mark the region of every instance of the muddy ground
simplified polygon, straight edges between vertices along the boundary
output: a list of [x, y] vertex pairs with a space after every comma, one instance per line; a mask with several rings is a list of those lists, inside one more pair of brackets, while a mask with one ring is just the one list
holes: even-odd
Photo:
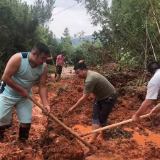
[[[103, 143], [97, 142], [95, 143], [96, 151], [91, 154], [86, 146], [85, 146], [60, 126], [43, 115], [40, 109], [34, 105], [32, 124], [29, 141], [27, 146], [24, 146], [17, 141], [18, 137], [18, 125], [15, 110], [13, 116], [13, 122], [11, 127], [6, 130], [4, 141], [0, 143], [0, 159], [3, 160], [73, 160], [118, 160], [160, 160], [160, 126], [160, 117], [148, 118], [140, 122], [142, 123], [131, 123], [115, 128], [106, 131], [106, 138]], [[80, 80], [73, 75], [72, 68], [69, 68], [64, 71], [65, 75], [60, 82], [56, 82], [53, 75], [48, 75], [48, 79], [47, 84], [49, 92], [49, 100], [51, 108], [51, 111], [55, 116], [79, 135], [91, 131], [91, 117], [94, 98], [93, 96], [89, 97], [87, 101], [81, 107], [77, 108], [73, 114], [67, 114], [68, 109], [73, 106], [82, 95], [83, 89], [83, 80]], [[113, 124], [131, 118], [132, 116], [139, 107], [145, 97], [146, 91], [146, 82], [150, 79], [147, 77], [144, 78], [143, 74], [138, 71], [116, 71], [116, 64], [109, 64], [101, 73], [106, 76], [115, 87], [118, 93], [118, 101], [111, 114], [108, 121], [109, 124]], [[41, 103], [38, 93], [38, 88], [36, 85], [33, 92], [34, 94], [34, 99]], [[83, 138], [88, 141], [91, 135], [89, 135]]]

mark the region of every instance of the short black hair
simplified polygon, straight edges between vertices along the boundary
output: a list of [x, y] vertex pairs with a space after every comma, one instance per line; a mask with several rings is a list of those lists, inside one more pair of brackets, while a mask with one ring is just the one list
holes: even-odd
[[45, 44], [41, 42], [39, 42], [35, 44], [33, 48], [34, 49], [38, 49], [41, 55], [42, 52], [43, 53], [47, 55], [50, 55], [50, 51], [49, 47]]
[[67, 52], [63, 51], [62, 50], [61, 54], [65, 54]]
[[154, 74], [158, 68], [159, 70], [160, 68], [160, 63], [156, 61], [152, 61], [154, 62], [149, 63], [147, 67], [148, 72], [151, 72], [149, 73]]
[[81, 70], [87, 70], [88, 69], [86, 65], [84, 64], [86, 63], [78, 63], [74, 66], [74, 70], [80, 69]]

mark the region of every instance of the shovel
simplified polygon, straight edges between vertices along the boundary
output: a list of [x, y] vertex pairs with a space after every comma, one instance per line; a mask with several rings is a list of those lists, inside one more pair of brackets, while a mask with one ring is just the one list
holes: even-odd
[[[99, 129], [94, 130], [85, 134], [82, 134], [81, 137], [86, 136], [90, 134], [105, 130], [120, 126], [120, 125], [125, 124], [132, 122], [132, 119], [128, 119], [130, 120], [127, 120], [117, 123], [104, 127], [103, 127]], [[140, 116], [141, 119], [150, 117], [150, 113], [142, 116]]]
[[92, 152], [93, 150], [93, 149], [92, 145], [91, 145], [84, 140], [76, 134], [68, 127], [55, 117], [52, 113], [48, 113], [47, 109], [46, 109], [42, 106], [36, 101], [31, 97], [29, 96], [28, 98], [42, 110], [45, 114], [46, 115], [50, 118], [50, 119], [55, 121], [68, 131], [75, 137], [88, 147], [90, 149], [91, 149]]

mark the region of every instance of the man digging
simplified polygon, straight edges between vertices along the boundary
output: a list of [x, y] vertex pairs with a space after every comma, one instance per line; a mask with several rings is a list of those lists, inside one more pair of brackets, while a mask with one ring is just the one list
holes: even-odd
[[51, 110], [50, 109], [47, 98], [47, 90], [46, 86], [47, 70], [47, 65], [43, 62], [46, 62], [47, 59], [50, 54], [49, 48], [44, 44], [42, 43], [37, 43], [33, 48], [31, 52], [28, 52], [18, 53], [12, 56], [8, 62], [3, 75], [2, 78], [6, 85], [4, 90], [2, 94], [0, 94], [0, 139], [3, 140], [5, 129], [9, 124], [10, 126], [13, 107], [15, 106], [20, 124], [19, 133], [19, 140], [22, 142], [26, 142], [29, 136], [30, 126], [31, 128], [32, 107], [32, 103], [28, 98], [32, 93], [32, 87], [39, 79], [39, 91], [43, 104], [44, 107], [49, 111]]
[[[107, 120], [110, 113], [116, 102], [117, 98], [117, 94], [115, 89], [111, 83], [103, 76], [96, 72], [89, 70], [88, 69], [82, 60], [79, 63], [75, 65], [74, 69], [76, 74], [80, 79], [84, 79], [85, 81], [85, 88], [83, 94], [83, 95], [77, 102], [74, 106], [69, 109], [69, 112], [71, 112], [76, 108], [82, 105], [83, 102], [89, 97], [91, 93], [93, 93], [95, 97], [95, 101], [93, 106], [92, 121], [92, 130], [98, 129], [99, 127], [103, 127], [107, 125]], [[97, 139], [97, 133], [92, 133], [92, 137], [89, 142], [90, 143], [94, 143]], [[101, 131], [101, 132], [98, 138], [102, 141], [104, 140], [104, 131]]]
[[[140, 116], [144, 114], [145, 114], [146, 111], [151, 107], [156, 104], [159, 92], [160, 92], [160, 64], [157, 62], [151, 62], [148, 66], [147, 68], [149, 73], [150, 72], [152, 76], [152, 77], [148, 84], [147, 89], [147, 94], [145, 99], [136, 113], [133, 115], [132, 120], [135, 121], [140, 121]], [[159, 110], [159, 107], [157, 107], [150, 112], [153, 112], [154, 113]]]

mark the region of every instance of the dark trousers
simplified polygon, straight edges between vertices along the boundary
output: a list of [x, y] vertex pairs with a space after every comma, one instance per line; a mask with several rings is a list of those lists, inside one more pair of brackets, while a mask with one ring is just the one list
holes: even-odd
[[1, 88], [0, 89], [0, 93], [4, 93], [3, 92], [5, 88], [6, 85], [3, 81]]
[[109, 115], [117, 100], [117, 94], [115, 94], [105, 99], [101, 100], [95, 100], [93, 108], [92, 119], [92, 124], [100, 124], [102, 128], [103, 127], [107, 125], [107, 120]]
[[56, 66], [56, 70], [57, 74], [61, 75], [62, 71], [62, 66], [58, 66], [60, 65]]
[[62, 66], [57, 65], [56, 68], [55, 77], [56, 79], [57, 75], [61, 76], [62, 70]]

